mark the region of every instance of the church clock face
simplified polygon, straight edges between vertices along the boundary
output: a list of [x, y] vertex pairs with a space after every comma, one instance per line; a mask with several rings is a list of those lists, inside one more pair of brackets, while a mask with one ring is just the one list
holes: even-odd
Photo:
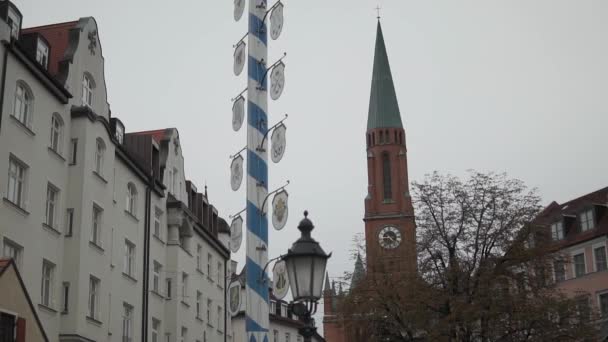
[[379, 243], [383, 248], [388, 249], [392, 249], [397, 248], [400, 244], [402, 240], [401, 234], [399, 230], [394, 226], [386, 226], [380, 230], [378, 238], [379, 238]]

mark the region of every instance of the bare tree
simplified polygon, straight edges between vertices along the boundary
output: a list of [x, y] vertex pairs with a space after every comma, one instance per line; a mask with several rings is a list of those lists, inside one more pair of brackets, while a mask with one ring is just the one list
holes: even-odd
[[449, 175], [431, 174], [419, 183], [413, 183], [412, 190], [416, 212], [418, 267], [417, 274], [387, 274], [373, 278], [369, 277], [343, 298], [340, 308], [346, 324], [354, 324], [351, 330], [365, 330], [366, 341], [409, 341], [420, 340], [443, 341], [576, 341], [591, 338], [595, 333], [588, 310], [575, 298], [569, 298], [556, 289], [548, 272], [556, 255], [545, 242], [546, 234], [544, 229], [529, 225], [540, 211], [540, 199], [535, 190], [528, 189], [521, 181], [509, 178], [504, 174], [472, 172], [463, 180]]

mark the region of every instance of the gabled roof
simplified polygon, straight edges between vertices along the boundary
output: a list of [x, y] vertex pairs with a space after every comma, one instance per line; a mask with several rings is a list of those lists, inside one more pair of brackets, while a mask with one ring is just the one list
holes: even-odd
[[380, 21], [378, 21], [373, 70], [369, 107], [367, 129], [382, 128], [401, 128], [403, 127], [392, 76], [385, 45], [382, 31]]
[[133, 132], [128, 133], [128, 134], [135, 135], [139, 135], [152, 136], [153, 139], [158, 143], [159, 143], [163, 140], [167, 139], [171, 136], [171, 132], [175, 129], [173, 128], [164, 128], [166, 129], [151, 130], [147, 131]]

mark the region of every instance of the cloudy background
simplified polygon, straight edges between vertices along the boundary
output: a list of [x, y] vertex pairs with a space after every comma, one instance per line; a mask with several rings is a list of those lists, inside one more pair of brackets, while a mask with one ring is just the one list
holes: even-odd
[[[270, 257], [283, 253], [298, 236], [296, 226], [306, 208], [317, 228], [313, 234], [332, 255], [329, 265], [330, 276], [335, 277], [354, 266], [349, 254], [352, 236], [363, 231], [363, 202], [366, 190], [365, 132], [376, 26], [375, 8], [380, 3], [384, 34], [407, 137], [410, 180], [419, 180], [434, 170], [465, 176], [467, 169], [504, 172], [538, 189], [545, 202], [568, 200], [608, 185], [608, 160], [606, 153], [608, 121], [608, 1], [599, 0], [427, 1], [397, 0], [316, 0], [302, 1], [284, 0], [286, 22], [281, 38], [270, 43], [270, 60], [274, 60], [287, 51], [286, 88], [280, 100], [270, 103], [271, 123], [289, 112], [287, 153], [281, 163], [270, 167], [271, 190], [290, 179], [290, 218], [284, 231], [270, 233]], [[236, 78], [232, 72], [232, 47], [248, 29], [244, 18], [236, 24], [232, 17], [232, 1], [188, 0], [160, 1], [128, 0], [14, 0], [24, 15], [24, 28], [94, 16], [100, 28], [99, 35], [106, 63], [106, 80], [112, 113], [124, 122], [128, 132], [177, 126], [180, 133], [188, 177], [201, 189], [207, 183], [210, 198], [224, 217], [245, 207], [245, 189], [232, 193], [229, 183], [229, 155], [245, 146], [245, 130], [236, 133], [231, 130], [231, 98], [246, 86], [246, 72]], [[235, 257], [242, 266], [244, 258], [242, 251]]]

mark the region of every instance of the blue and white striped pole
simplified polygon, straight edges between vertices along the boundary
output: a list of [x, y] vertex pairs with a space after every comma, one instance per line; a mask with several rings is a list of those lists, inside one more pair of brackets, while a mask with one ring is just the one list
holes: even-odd
[[246, 322], [247, 342], [269, 342], [268, 334], [269, 326], [269, 296], [267, 276], [264, 272], [262, 279], [263, 269], [268, 260], [268, 217], [262, 214], [268, 210], [262, 206], [268, 193], [268, 185], [267, 148], [257, 149], [268, 129], [267, 108], [268, 94], [265, 80], [267, 57], [267, 28], [263, 22], [266, 11], [266, 2], [262, 0], [249, 0], [248, 68], [247, 145], [247, 203], [246, 272], [247, 287]]

